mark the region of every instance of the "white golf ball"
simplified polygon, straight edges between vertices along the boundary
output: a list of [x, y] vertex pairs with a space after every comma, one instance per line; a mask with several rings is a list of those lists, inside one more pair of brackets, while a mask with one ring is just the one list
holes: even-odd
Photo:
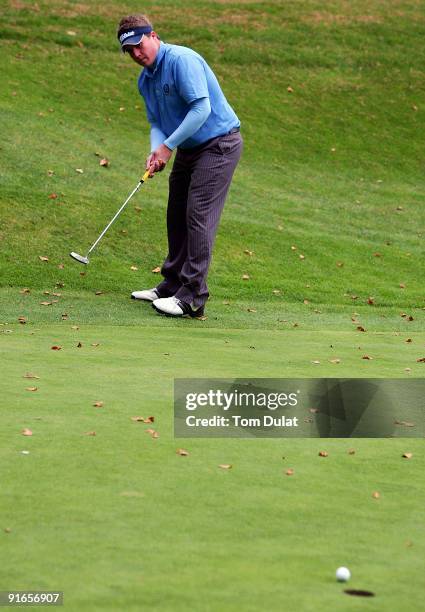
[[351, 574], [348, 568], [344, 567], [339, 567], [336, 571], [336, 579], [340, 582], [346, 582], [351, 578]]

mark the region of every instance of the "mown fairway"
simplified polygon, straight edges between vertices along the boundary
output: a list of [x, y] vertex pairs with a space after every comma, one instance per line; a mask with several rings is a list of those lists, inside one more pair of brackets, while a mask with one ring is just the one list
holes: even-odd
[[[174, 440], [173, 435], [173, 381], [175, 377], [423, 377], [425, 350], [423, 125], [425, 116], [424, 5], [413, 0], [250, 2], [98, 2], [0, 0], [0, 132], [0, 332], [1, 394], [0, 590], [63, 590], [69, 610], [383, 610], [421, 610], [424, 563], [423, 440]], [[138, 68], [118, 52], [114, 29], [121, 15], [142, 10], [150, 15], [162, 40], [193, 47], [208, 59], [241, 120], [245, 149], [222, 219], [210, 276], [210, 296], [206, 321], [176, 321], [156, 316], [149, 305], [129, 301], [131, 290], [154, 286], [166, 247], [165, 216], [168, 170], [146, 183], [84, 268], [67, 257], [71, 249], [83, 254], [138, 181], [149, 146], [148, 127], [136, 86]], [[374, 599], [348, 597], [334, 579], [335, 568], [346, 564], [354, 574], [349, 587], [374, 591]], [[133, 416], [156, 417], [153, 425], [132, 421]], [[177, 448], [188, 449], [189, 457], [176, 454]]]

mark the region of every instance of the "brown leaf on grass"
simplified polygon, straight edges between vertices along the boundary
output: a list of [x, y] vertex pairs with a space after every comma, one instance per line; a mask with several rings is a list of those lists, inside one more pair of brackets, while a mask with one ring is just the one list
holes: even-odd
[[57, 266], [59, 270], [60, 269], [64, 269], [64, 267], [65, 267], [63, 263], [61, 263]]
[[108, 167], [110, 162], [109, 161], [107, 158], [102, 158], [99, 163], [100, 166], [104, 167]]
[[18, 318], [18, 322], [21, 324], [26, 324], [27, 320], [24, 316], [19, 316]]
[[103, 295], [104, 292], [102, 291], [96, 291], [95, 294], [96, 296]]
[[245, 249], [244, 251], [244, 255], [245, 254], [249, 256], [252, 256], [253, 255], [253, 251], [251, 251], [247, 249]]
[[413, 339], [412, 341], [412, 338], [408, 338], [404, 341], [407, 343], [412, 343]]
[[362, 332], [366, 332], [365, 328], [364, 327], [359, 325], [359, 326], [356, 327], [357, 331]]
[[402, 290], [403, 289], [407, 287], [406, 286], [404, 283], [400, 283], [399, 286]]
[[380, 493], [376, 491], [372, 493], [372, 497], [375, 499], [379, 499], [380, 497]]
[[319, 360], [315, 360], [310, 363], [317, 365], [321, 363], [320, 362]]
[[28, 288], [22, 288], [24, 289], [20, 290], [20, 293], [23, 294], [30, 294], [31, 290]]
[[56, 193], [52, 193], [50, 194], [49, 194], [48, 198], [51, 199], [57, 199], [58, 195]]
[[336, 359], [332, 359], [331, 358], [330, 363], [337, 364], [338, 364], [342, 361], [338, 358], [334, 358]]
[[51, 350], [55, 350], [57, 351], [61, 350], [62, 347], [57, 345], [55, 345], [51, 347]]
[[143, 421], [147, 424], [152, 423], [155, 421], [155, 417], [154, 416], [150, 416], [148, 417]]
[[39, 379], [40, 377], [33, 373], [29, 372], [27, 372], [24, 376], [23, 374], [23, 378], [30, 379]]
[[84, 170], [80, 168], [76, 168], [75, 171], [80, 174], [83, 174], [84, 172]]
[[356, 449], [351, 448], [347, 451], [349, 455], [354, 455], [356, 451], [354, 450]]
[[83, 346], [81, 342], [78, 342], [77, 347], [77, 348], [81, 348]]
[[374, 297], [370, 297], [372, 296], [368, 297], [367, 302], [369, 305], [373, 305], [375, 304]]
[[181, 456], [189, 456], [189, 452], [187, 450], [180, 448], [176, 450], [176, 454], [177, 454]]
[[218, 467], [222, 469], [227, 470], [232, 469], [232, 464], [219, 464], [219, 466]]
[[395, 420], [394, 423], [396, 425], [408, 427], [414, 427], [415, 425], [414, 423], [406, 421]]
[[152, 438], [155, 439], [159, 438], [159, 433], [156, 431], [154, 431], [153, 435], [152, 433]]
[[292, 476], [294, 473], [294, 469], [290, 468], [286, 470], [286, 475], [288, 476]]
[[242, 275], [242, 280], [249, 280], [250, 278], [250, 276], [249, 275], [245, 273], [245, 274]]
[[34, 392], [38, 390], [38, 387], [27, 387], [26, 390], [29, 391]]
[[53, 304], [53, 302], [46, 301], [42, 301], [41, 303], [40, 301], [40, 305], [47, 306], [49, 306]]
[[376, 252], [372, 254], [374, 255], [373, 256], [378, 258], [381, 257], [381, 253], [380, 252]]
[[281, 293], [281, 291], [279, 290], [274, 290], [271, 292], [275, 295], [280, 295]]
[[361, 357], [363, 358], [361, 359], [366, 360], [371, 360], [374, 358], [368, 355], [365, 355]]
[[138, 271], [138, 267], [133, 265], [130, 267], [130, 270], [134, 271]]
[[70, 329], [75, 330], [79, 330], [79, 327], [75, 325], [74, 325], [70, 327], [72, 328]]
[[425, 357], [421, 358], [418, 358], [416, 361], [419, 363], [425, 363]]
[[402, 457], [407, 459], [411, 459], [413, 455], [414, 454], [410, 452], [407, 452], [403, 453]]
[[288, 93], [293, 93], [294, 91], [294, 89], [290, 86], [288, 86], [287, 89]]
[[252, 313], [256, 313], [257, 311], [256, 309], [252, 308], [247, 308], [247, 311]]
[[63, 296], [62, 295], [61, 293], [56, 292], [52, 292], [52, 296], [59, 297]]
[[305, 256], [304, 254], [300, 254], [299, 257], [300, 260], [305, 260]]
[[33, 434], [33, 433], [30, 429], [26, 428], [21, 431], [21, 433], [22, 435], [27, 436], [32, 436]]
[[7, 533], [11, 533], [11, 529], [9, 528], [4, 528], [4, 532]]
[[88, 431], [90, 432], [86, 432], [82, 435], [91, 436], [96, 436], [96, 432], [94, 431]]
[[69, 316], [67, 313], [62, 313], [61, 316], [61, 318], [63, 321], [68, 320]]
[[160, 438], [159, 437], [159, 433], [155, 430], [150, 428], [145, 430], [145, 433], [148, 433], [154, 439]]
[[130, 418], [132, 419], [131, 420], [135, 422], [144, 422], [144, 417], [140, 416], [134, 416]]
[[158, 266], [154, 268], [151, 271], [151, 272], [157, 274], [155, 273], [160, 273], [161, 271], [161, 267]]
[[296, 251], [297, 249], [298, 248], [294, 245], [292, 245], [291, 248], [292, 251]]
[[318, 455], [321, 457], [328, 457], [328, 452], [326, 451], [319, 451]]
[[92, 343], [91, 345], [92, 347], [96, 347], [100, 346], [100, 343]]
[[344, 262], [338, 261], [337, 263], [336, 261], [336, 266], [340, 268], [342, 268], [344, 266]]
[[309, 411], [310, 413], [315, 414], [320, 412], [319, 409], [315, 408], [310, 408]]
[[43, 262], [48, 262], [49, 260], [50, 259], [46, 256], [39, 256], [39, 260]]
[[52, 170], [48, 170], [47, 173], [49, 177], [52, 177], [54, 175], [54, 171]]
[[102, 401], [97, 401], [93, 403], [93, 404], [94, 407], [98, 407], [99, 408], [104, 406], [104, 402]]

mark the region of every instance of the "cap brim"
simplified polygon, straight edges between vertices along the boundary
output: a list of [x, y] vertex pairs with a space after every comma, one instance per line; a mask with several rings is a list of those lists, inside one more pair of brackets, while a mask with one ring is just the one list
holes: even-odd
[[128, 38], [124, 40], [121, 49], [124, 53], [125, 51], [125, 47], [138, 45], [141, 41], [144, 35], [145, 34], [140, 34], [142, 35], [136, 35]]

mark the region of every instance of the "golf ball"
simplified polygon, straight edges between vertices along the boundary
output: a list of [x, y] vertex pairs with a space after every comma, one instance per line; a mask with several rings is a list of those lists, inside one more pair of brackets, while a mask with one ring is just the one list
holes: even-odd
[[339, 567], [336, 571], [336, 579], [340, 582], [346, 582], [351, 578], [351, 574], [348, 568], [344, 567]]

